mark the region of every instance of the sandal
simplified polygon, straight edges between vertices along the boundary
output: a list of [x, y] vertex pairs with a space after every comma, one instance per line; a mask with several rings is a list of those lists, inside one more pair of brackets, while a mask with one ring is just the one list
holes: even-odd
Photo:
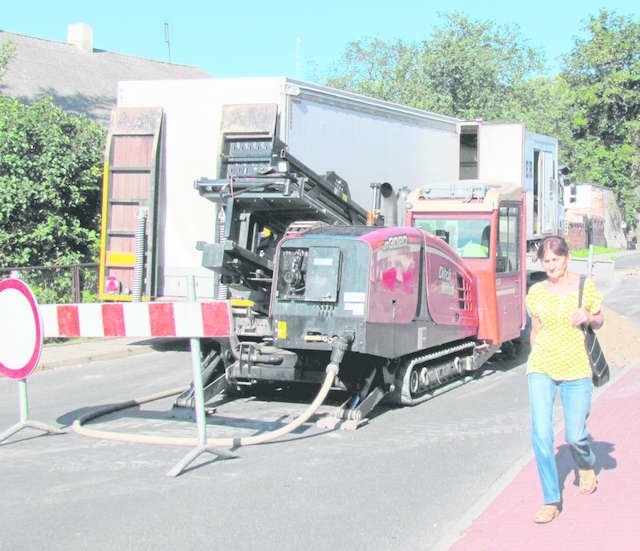
[[538, 524], [543, 524], [548, 523], [554, 520], [560, 514], [560, 510], [558, 506], [554, 504], [545, 504], [538, 512], [534, 518], [534, 522]]
[[579, 483], [580, 493], [583, 495], [588, 495], [593, 493], [596, 491], [598, 482], [595, 473], [594, 469], [579, 469]]

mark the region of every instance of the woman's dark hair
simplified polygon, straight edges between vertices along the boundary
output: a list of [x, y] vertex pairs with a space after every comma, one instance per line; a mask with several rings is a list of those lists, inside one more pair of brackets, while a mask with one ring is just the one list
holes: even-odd
[[569, 257], [569, 248], [564, 238], [557, 236], [549, 236], [544, 239], [537, 250], [537, 259], [542, 260], [546, 252], [549, 251], [558, 256], [562, 256]]

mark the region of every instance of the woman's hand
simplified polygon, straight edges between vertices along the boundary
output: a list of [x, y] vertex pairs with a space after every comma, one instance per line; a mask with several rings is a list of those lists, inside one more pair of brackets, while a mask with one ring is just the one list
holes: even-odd
[[603, 315], [599, 312], [595, 314], [591, 314], [584, 308], [578, 308], [572, 315], [572, 322], [573, 326], [578, 327], [582, 325], [590, 325], [595, 328], [599, 328], [603, 322]]

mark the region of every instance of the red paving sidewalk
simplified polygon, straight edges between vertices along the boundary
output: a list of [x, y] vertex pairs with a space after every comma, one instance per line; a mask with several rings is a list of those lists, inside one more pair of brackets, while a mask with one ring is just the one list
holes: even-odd
[[542, 495], [534, 460], [530, 461], [514, 479], [480, 515], [451, 547], [449, 551], [503, 551], [552, 550], [561, 549], [565, 551], [609, 550], [622, 551], [640, 549], [640, 527], [640, 367], [627, 367], [627, 372], [606, 387], [594, 402], [588, 425], [597, 458], [596, 467], [600, 484], [597, 492], [588, 496], [580, 495], [574, 480], [573, 463], [568, 449], [564, 443], [562, 429], [556, 436], [557, 459], [561, 485], [564, 479], [563, 501], [564, 510], [558, 518], [550, 524], [540, 525], [533, 524], [533, 517], [542, 503]]

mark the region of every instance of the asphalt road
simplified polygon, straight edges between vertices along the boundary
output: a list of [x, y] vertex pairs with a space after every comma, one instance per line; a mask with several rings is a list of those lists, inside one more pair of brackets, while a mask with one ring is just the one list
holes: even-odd
[[[73, 433], [53, 436], [25, 429], [0, 446], [0, 476], [3, 482], [0, 521], [0, 549], [193, 549], [204, 546], [215, 549], [339, 549], [367, 547], [371, 549], [429, 549], [463, 517], [471, 505], [491, 491], [492, 484], [520, 458], [526, 445], [526, 392], [521, 366], [495, 365], [498, 370], [416, 407], [384, 410], [359, 431], [323, 431], [311, 423], [279, 443], [237, 449], [238, 459], [222, 460], [203, 454], [191, 469], [176, 479], [165, 475], [190, 448], [144, 445], [93, 439]], [[30, 419], [67, 426], [88, 408], [142, 396], [188, 382], [190, 354], [178, 351], [140, 355], [123, 361], [97, 362], [81, 368], [65, 368], [35, 373], [29, 380]], [[303, 409], [305, 404], [244, 399], [220, 407], [207, 423], [210, 437], [254, 433], [272, 428]], [[99, 422], [109, 428], [140, 433], [196, 437], [193, 423], [168, 419], [171, 399], [130, 409]], [[4, 378], [0, 382], [0, 427], [10, 427], [18, 418], [17, 383]]]
[[[515, 360], [497, 359], [480, 377], [413, 408], [381, 409], [368, 425], [356, 431], [326, 431], [309, 422], [284, 440], [270, 444], [236, 449], [239, 458], [223, 460], [209, 454], [201, 456], [186, 473], [176, 478], [165, 475], [191, 448], [128, 443], [95, 439], [73, 433], [53, 436], [26, 428], [0, 446], [2, 497], [0, 504], [0, 549], [97, 550], [225, 549], [310, 550], [365, 548], [373, 550], [444, 549], [530, 458], [526, 380], [523, 355]], [[99, 405], [135, 398], [189, 383], [190, 359], [188, 351], [151, 352], [121, 360], [36, 372], [29, 380], [30, 419], [67, 427], [80, 414]], [[208, 436], [250, 435], [273, 429], [304, 409], [306, 403], [245, 398], [220, 406], [208, 420]], [[97, 421], [99, 426], [141, 434], [197, 437], [194, 423], [170, 418], [171, 398], [122, 411]], [[603, 285], [608, 305], [638, 321], [637, 300], [628, 298], [638, 291], [637, 279], [618, 274]], [[18, 383], [4, 378], [0, 380], [0, 433], [18, 420]]]
[[599, 283], [604, 291], [607, 306], [620, 313], [628, 317], [636, 324], [640, 326], [640, 251], [633, 251], [616, 259], [615, 264], [616, 268], [614, 277], [607, 281]]

